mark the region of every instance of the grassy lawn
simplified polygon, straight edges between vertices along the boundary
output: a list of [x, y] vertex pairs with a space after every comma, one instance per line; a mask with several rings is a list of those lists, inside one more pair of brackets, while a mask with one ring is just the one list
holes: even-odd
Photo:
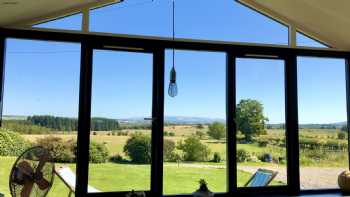
[[[164, 194], [186, 194], [191, 193], [197, 189], [199, 179], [205, 179], [208, 183], [211, 190], [215, 192], [226, 192], [226, 169], [221, 168], [210, 168], [205, 165], [214, 165], [219, 166], [226, 165], [226, 144], [225, 140], [216, 140], [205, 138], [200, 141], [210, 148], [212, 154], [215, 152], [219, 152], [222, 160], [220, 163], [206, 162], [183, 162], [180, 164], [192, 164], [190, 165], [181, 165], [178, 167], [176, 163], [165, 163], [164, 170]], [[129, 191], [133, 189], [138, 190], [149, 190], [150, 186], [150, 165], [136, 165], [124, 164], [107, 163], [103, 164], [90, 164], [89, 173], [89, 184], [94, 187], [102, 191]], [[316, 154], [312, 151], [300, 152], [301, 166], [324, 167], [342, 167], [347, 165], [348, 158], [346, 152], [327, 152], [325, 159], [321, 160], [313, 159]], [[91, 135], [91, 140], [98, 142], [103, 143], [107, 146], [110, 155], [119, 154], [125, 156], [123, 152], [123, 147], [130, 136], [114, 136], [109, 132], [97, 132], [97, 135]], [[237, 149], [243, 149], [256, 157], [262, 153], [272, 153], [276, 156], [285, 156], [286, 152], [285, 148], [269, 144], [265, 147], [259, 147], [256, 142], [251, 144], [237, 144]], [[15, 158], [11, 157], [0, 157], [0, 193], [4, 193], [8, 197], [8, 178], [10, 169]], [[168, 132], [173, 132], [177, 135], [171, 137], [167, 135], [165, 138], [177, 142], [194, 133], [199, 130], [195, 126], [181, 125], [179, 126], [166, 126], [164, 130]], [[337, 139], [337, 130], [313, 129], [301, 129], [300, 136], [313, 138], [326, 139]], [[48, 196], [68, 196], [68, 189], [56, 176], [53, 187]], [[285, 164], [274, 164], [257, 161], [238, 163], [238, 166], [263, 167], [267, 168], [275, 166], [285, 167]], [[238, 186], [243, 186], [252, 174], [238, 170]], [[268, 131], [268, 135], [277, 137], [286, 136], [282, 130], [273, 129]], [[77, 132], [67, 134], [54, 134], [66, 140], [76, 138]], [[24, 135], [24, 137], [30, 141], [35, 142], [37, 138], [45, 137], [45, 135]], [[126, 129], [129, 133], [138, 132], [149, 133], [149, 130], [130, 130]], [[204, 132], [208, 131], [207, 125], [201, 130]], [[272, 184], [276, 185], [281, 183], [274, 181]], [[75, 165], [68, 165], [74, 170]], [[212, 155], [208, 158], [212, 159]]]
[[[150, 181], [150, 165], [131, 165], [121, 164], [108, 163], [104, 164], [90, 164], [89, 183], [90, 185], [102, 191], [128, 191], [132, 189], [141, 189], [139, 190], [149, 189]], [[208, 183], [211, 190], [218, 192], [222, 192], [226, 190], [226, 169], [220, 169], [183, 167], [171, 166], [164, 166], [164, 194], [190, 193], [197, 189], [198, 185], [198, 180], [204, 178]], [[0, 157], [0, 192], [5, 194], [5, 196], [9, 196], [8, 185], [8, 179], [10, 170], [15, 159], [14, 157]], [[55, 197], [68, 196], [68, 190], [60, 180], [56, 176], [55, 179], [54, 184], [48, 196]], [[247, 181], [251, 174], [239, 171], [238, 180], [239, 185], [243, 185]], [[74, 169], [74, 165], [68, 165], [73, 169]]]

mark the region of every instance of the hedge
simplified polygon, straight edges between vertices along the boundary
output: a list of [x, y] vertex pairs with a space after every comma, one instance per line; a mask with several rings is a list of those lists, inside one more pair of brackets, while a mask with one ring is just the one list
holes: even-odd
[[[73, 139], [64, 141], [62, 138], [54, 136], [46, 136], [48, 137], [41, 138], [37, 140], [36, 145], [41, 146], [42, 146], [50, 151], [53, 157], [54, 161], [54, 162], [65, 163], [72, 163], [76, 161], [77, 147], [77, 145], [76, 140]], [[89, 159], [90, 163], [105, 163], [108, 159], [109, 154], [108, 150], [104, 144], [95, 142], [91, 141], [93, 142], [90, 142], [89, 153]]]
[[9, 130], [5, 129], [0, 129], [0, 156], [18, 156], [26, 150], [30, 145], [29, 141], [28, 143], [23, 137], [22, 138], [19, 134]]

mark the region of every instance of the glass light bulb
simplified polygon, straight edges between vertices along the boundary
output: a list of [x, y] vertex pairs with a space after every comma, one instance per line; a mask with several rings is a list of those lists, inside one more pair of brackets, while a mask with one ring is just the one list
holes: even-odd
[[173, 97], [177, 96], [178, 92], [177, 86], [176, 82], [170, 82], [169, 85], [168, 92], [169, 96]]
[[178, 92], [178, 90], [176, 82], [176, 72], [174, 66], [173, 66], [170, 73], [170, 81], [168, 91], [168, 95], [172, 97], [173, 97], [177, 96]]

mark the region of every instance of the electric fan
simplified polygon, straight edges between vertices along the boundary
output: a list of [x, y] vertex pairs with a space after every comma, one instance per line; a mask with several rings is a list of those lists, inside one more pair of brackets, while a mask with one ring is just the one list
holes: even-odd
[[18, 158], [13, 166], [10, 174], [9, 183], [11, 195], [14, 197], [42, 197], [46, 196], [50, 189], [52, 185], [54, 176], [54, 163], [49, 151], [39, 146], [40, 147], [34, 147], [27, 150]]

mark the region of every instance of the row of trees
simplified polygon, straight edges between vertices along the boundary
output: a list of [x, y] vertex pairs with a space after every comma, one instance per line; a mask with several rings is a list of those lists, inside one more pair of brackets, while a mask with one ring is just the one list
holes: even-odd
[[[54, 117], [56, 116], [28, 116], [27, 121], [34, 125], [38, 125], [39, 126], [53, 129], [59, 131], [77, 131], [78, 121], [76, 118]], [[114, 119], [100, 118], [92, 118], [91, 121], [91, 130], [95, 131], [99, 131], [116, 130], [120, 129], [119, 123], [118, 121]]]
[[30, 122], [26, 120], [3, 120], [2, 123], [2, 128], [5, 128], [9, 130], [23, 134], [44, 134], [48, 133], [53, 130], [52, 129], [35, 125]]

